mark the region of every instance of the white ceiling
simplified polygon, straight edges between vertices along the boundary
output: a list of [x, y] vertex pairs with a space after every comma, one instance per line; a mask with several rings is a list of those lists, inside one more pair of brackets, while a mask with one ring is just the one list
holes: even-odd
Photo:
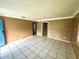
[[18, 18], [27, 17], [24, 19], [35, 20], [52, 19], [53, 20], [55, 18], [63, 18], [64, 16], [64, 18], [73, 16], [78, 10], [79, 4], [79, 0], [0, 0], [0, 14], [1, 16], [5, 16]]

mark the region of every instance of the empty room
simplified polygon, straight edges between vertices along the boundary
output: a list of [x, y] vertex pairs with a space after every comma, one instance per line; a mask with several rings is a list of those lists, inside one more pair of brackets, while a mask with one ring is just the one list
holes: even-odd
[[79, 0], [0, 0], [0, 59], [79, 59]]

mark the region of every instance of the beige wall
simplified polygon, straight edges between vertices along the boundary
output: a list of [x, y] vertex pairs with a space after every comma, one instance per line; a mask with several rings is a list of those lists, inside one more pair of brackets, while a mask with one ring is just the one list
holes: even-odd
[[75, 16], [73, 20], [74, 20], [74, 27], [73, 31], [72, 40], [74, 42], [79, 42], [79, 14]]
[[64, 20], [60, 20], [52, 21], [48, 22], [48, 37], [54, 39], [60, 39], [64, 40], [71, 41], [72, 37], [70, 36], [72, 36], [73, 24], [73, 20], [71, 19], [66, 19]]
[[10, 42], [20, 39], [24, 37], [27, 37], [32, 36], [32, 22], [30, 21], [17, 19], [11, 18], [3, 17], [4, 23], [5, 32], [6, 38], [7, 43]]
[[[48, 38], [56, 39], [60, 39], [69, 41], [74, 42], [79, 42], [79, 15], [78, 15], [73, 19], [69, 19], [61, 20], [57, 20], [49, 21], [48, 24]], [[37, 25], [38, 26], [37, 29], [37, 35], [43, 36], [42, 35], [42, 23], [44, 22], [38, 22]]]
[[77, 36], [78, 32], [77, 34], [78, 30], [78, 19], [76, 18], [74, 18], [73, 21], [74, 22], [73, 27], [74, 25], [73, 29], [72, 38], [72, 42], [77, 42]]
[[37, 22], [37, 35], [42, 36], [42, 22]]
[[75, 44], [72, 44], [72, 48], [73, 47], [76, 58], [77, 59], [79, 59], [79, 46]]
[[[79, 18], [74, 18], [75, 24], [74, 22], [75, 27], [74, 28], [74, 33], [73, 31], [74, 34], [72, 38], [73, 41], [72, 46], [74, 50], [75, 56], [76, 54], [76, 59], [79, 59]], [[77, 43], [74, 43], [75, 42]]]
[[[64, 20], [57, 20], [49, 21], [48, 24], [48, 38], [56, 39], [61, 40], [59, 39], [70, 41], [72, 41], [72, 37], [73, 29], [73, 19], [66, 19]], [[37, 35], [41, 35], [42, 37], [42, 23], [44, 22], [38, 22], [37, 25], [38, 26], [37, 29]]]
[[73, 47], [76, 58], [77, 59], [79, 59], [79, 14], [77, 14], [73, 20], [74, 20], [74, 26], [72, 38], [72, 47]]

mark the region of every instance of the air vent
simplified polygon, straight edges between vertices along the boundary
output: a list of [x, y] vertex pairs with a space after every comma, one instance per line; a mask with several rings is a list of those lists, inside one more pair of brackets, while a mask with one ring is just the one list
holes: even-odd
[[22, 16], [22, 18], [27, 18], [24, 16]]

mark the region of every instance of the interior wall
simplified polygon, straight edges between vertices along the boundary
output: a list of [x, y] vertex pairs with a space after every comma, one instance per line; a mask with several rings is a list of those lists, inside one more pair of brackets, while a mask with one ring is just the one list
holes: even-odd
[[[74, 25], [74, 23], [73, 19], [67, 19], [63, 20], [56, 20], [48, 21], [48, 33], [47, 37], [50, 38], [60, 40], [72, 41], [72, 37]], [[42, 22], [38, 22], [37, 25], [37, 35], [43, 36], [42, 35]]]
[[77, 59], [79, 59], [79, 46], [76, 44], [72, 44], [72, 48], [73, 47], [76, 58]]
[[37, 35], [42, 36], [42, 22], [37, 22]]
[[79, 27], [78, 23], [78, 19], [76, 18], [74, 18], [73, 21], [74, 22], [73, 27], [74, 25], [72, 36], [72, 42], [77, 42], [78, 36], [79, 36], [78, 31], [78, 25]]
[[12, 42], [16, 40], [18, 40], [22, 38], [32, 36], [32, 22], [27, 20], [15, 19], [13, 18], [3, 17], [4, 25], [5, 30], [6, 42], [9, 43], [7, 42]]
[[78, 19], [78, 30], [77, 35], [78, 33], [77, 38], [78, 43], [79, 41], [79, 17]]
[[73, 20], [71, 19], [64, 19], [66, 20], [61, 20], [49, 21], [48, 24], [48, 37], [54, 39], [62, 40], [71, 41], [72, 39], [71, 35], [72, 37], [73, 28]]
[[74, 29], [72, 38], [73, 44], [72, 42], [72, 47], [73, 47], [76, 58], [77, 59], [79, 59], [79, 18], [76, 17], [72, 20], [74, 20]]
[[77, 33], [77, 41], [79, 44], [79, 12], [76, 18], [78, 24]]
[[79, 14], [78, 14], [73, 18], [74, 24], [73, 33], [72, 38], [72, 42], [79, 42]]
[[[73, 41], [72, 46], [73, 47], [76, 58], [77, 59], [79, 59], [79, 14], [77, 14], [73, 20], [74, 20], [74, 29], [73, 34], [74, 34], [72, 38], [74, 40], [76, 41]], [[75, 42], [75, 43], [74, 44], [74, 42]]]

